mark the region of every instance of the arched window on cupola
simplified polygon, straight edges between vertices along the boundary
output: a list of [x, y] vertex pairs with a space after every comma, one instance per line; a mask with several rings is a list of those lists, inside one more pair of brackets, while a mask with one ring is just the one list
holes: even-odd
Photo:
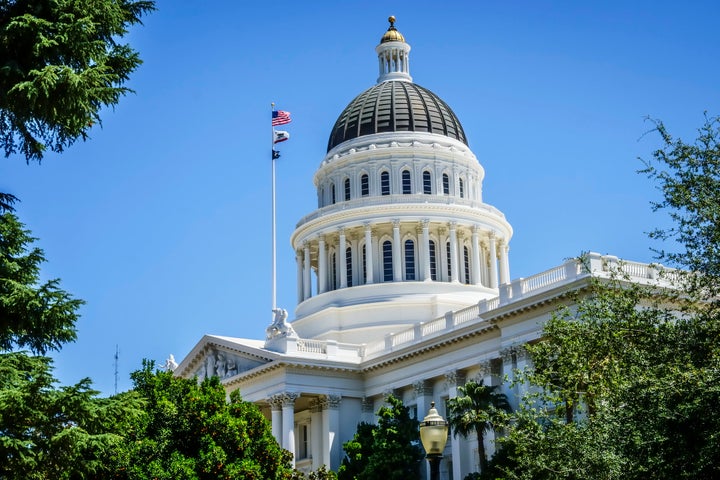
[[464, 198], [465, 194], [464, 187], [464, 181], [461, 177], [459, 180], [459, 196], [460, 198]]
[[381, 174], [381, 195], [386, 196], [386, 195], [390, 195], [390, 175], [388, 171], [383, 171]]
[[412, 194], [411, 175], [409, 170], [403, 170], [401, 175], [402, 183], [402, 193], [405, 194]]
[[344, 200], [348, 202], [351, 198], [350, 178], [346, 178], [344, 181]]
[[404, 245], [405, 249], [404, 255], [405, 265], [405, 280], [408, 281], [412, 280], [416, 280], [415, 252], [415, 246], [413, 240], [410, 239], [406, 240]]
[[429, 171], [424, 171], [423, 174], [423, 193], [427, 195], [433, 194], [432, 193], [432, 179], [431, 172]]
[[330, 188], [331, 196], [331, 204], [335, 204], [336, 202], [336, 191], [335, 184], [333, 183]]
[[470, 271], [470, 259], [469, 250], [467, 246], [463, 246], [463, 251], [464, 275], [464, 284], [471, 284]]
[[330, 290], [334, 290], [337, 289], [337, 278], [338, 280], [337, 271], [337, 257], [334, 251], [330, 254], [330, 283], [329, 281]]
[[452, 265], [451, 246], [449, 240], [446, 244], [446, 252], [447, 272], [447, 276], [449, 282], [452, 278]]
[[318, 208], [322, 208], [324, 205], [325, 198], [324, 200], [324, 198], [325, 190], [323, 186], [320, 186], [319, 190], [318, 201]]
[[388, 240], [382, 243], [383, 263], [383, 281], [388, 282], [393, 281], [393, 266], [392, 243]]
[[430, 270], [431, 280], [437, 281], [437, 264], [436, 249], [436, 245], [434, 240], [430, 240], [429, 243]]
[[345, 254], [346, 270], [347, 286], [350, 287], [353, 285], [353, 281], [352, 258], [352, 251], [351, 247], [347, 247]]
[[365, 197], [369, 195], [369, 178], [368, 174], [362, 174], [361, 177], [360, 181], [361, 185], [361, 197]]
[[366, 246], [367, 245], [363, 244], [362, 249], [362, 282], [363, 284], [367, 284], [367, 261]]
[[449, 195], [450, 193], [450, 185], [449, 178], [448, 174], [444, 173], [442, 176], [443, 194], [444, 195]]

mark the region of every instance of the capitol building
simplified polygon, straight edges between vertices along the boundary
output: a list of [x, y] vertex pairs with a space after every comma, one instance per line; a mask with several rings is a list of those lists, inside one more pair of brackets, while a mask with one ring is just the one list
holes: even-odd
[[[296, 468], [307, 472], [325, 465], [337, 471], [343, 457], [342, 444], [352, 438], [360, 421], [375, 422], [375, 412], [392, 392], [422, 420], [434, 401], [441, 415], [446, 418], [445, 404], [467, 380], [482, 380], [487, 384], [500, 386], [515, 408], [523, 389], [511, 383], [515, 370], [524, 368], [528, 361], [523, 345], [539, 338], [543, 324], [557, 308], [569, 301], [569, 293], [585, 287], [593, 276], [604, 277], [618, 262], [617, 258], [590, 253], [583, 269], [574, 259], [528, 278], [512, 279], [509, 255], [513, 229], [500, 209], [486, 202], [483, 195], [484, 169], [469, 146], [460, 120], [446, 102], [411, 78], [410, 45], [391, 19], [376, 48], [379, 74], [377, 83], [355, 97], [340, 113], [329, 134], [327, 149], [312, 179], [317, 191], [317, 208], [299, 220], [290, 240], [297, 259], [297, 305], [290, 321], [278, 310], [275, 322], [253, 339], [206, 334], [176, 368], [175, 374], [188, 378], [218, 375], [228, 392], [239, 389], [244, 400], [256, 403], [271, 422], [273, 433], [282, 447], [293, 453]], [[476, 438], [449, 437], [441, 466], [441, 478], [458, 480], [479, 469]], [[654, 278], [655, 270], [649, 265], [624, 261], [620, 268], [637, 281]], [[486, 436], [486, 452], [493, 453], [493, 437]]]

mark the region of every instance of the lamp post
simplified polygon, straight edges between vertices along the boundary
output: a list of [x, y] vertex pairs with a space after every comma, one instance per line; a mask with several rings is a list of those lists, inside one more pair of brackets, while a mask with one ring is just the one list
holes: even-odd
[[430, 480], [439, 480], [439, 467], [445, 445], [447, 441], [448, 429], [447, 421], [440, 416], [435, 408], [435, 402], [431, 402], [431, 407], [428, 414], [420, 424], [420, 435], [421, 441], [426, 452], [426, 457], [430, 466]]

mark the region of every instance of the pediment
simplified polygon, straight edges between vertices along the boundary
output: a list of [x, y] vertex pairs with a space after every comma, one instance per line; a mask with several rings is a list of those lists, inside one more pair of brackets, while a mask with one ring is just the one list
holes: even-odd
[[217, 376], [221, 379], [226, 379], [254, 369], [273, 361], [274, 357], [272, 353], [265, 350], [257, 342], [252, 340], [210, 336], [206, 335], [195, 347], [191, 353], [185, 358], [175, 371], [176, 375], [187, 378], [196, 377], [200, 380], [213, 376]]

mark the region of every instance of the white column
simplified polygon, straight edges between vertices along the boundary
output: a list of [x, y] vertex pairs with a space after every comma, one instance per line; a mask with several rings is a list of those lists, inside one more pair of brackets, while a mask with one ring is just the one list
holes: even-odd
[[[429, 219], [422, 220], [422, 238], [423, 242], [422, 271], [423, 276], [422, 280], [429, 281], [431, 280], [430, 255], [430, 247], [429, 224]], [[436, 259], [436, 269], [437, 267], [437, 257]]]
[[320, 235], [318, 239], [318, 293], [325, 293], [327, 290], [327, 256], [325, 246], [325, 239], [324, 235]]
[[[455, 435], [450, 435], [453, 469], [452, 478], [457, 479], [463, 478], [461, 469], [462, 465], [461, 452], [461, 438]], [[457, 386], [464, 384], [464, 378], [461, 372], [457, 371], [450, 371], [445, 374], [448, 391], [448, 398], [451, 399], [457, 397]]]
[[473, 285], [477, 285], [481, 283], [480, 266], [480, 247], [479, 243], [478, 232], [479, 228], [475, 225], [472, 229], [471, 239], [472, 255], [472, 270], [471, 274], [472, 278], [471, 282]]
[[310, 428], [311, 444], [312, 466], [313, 470], [317, 470], [322, 466], [323, 454], [323, 440], [322, 417], [322, 409], [320, 399], [311, 400], [310, 406], [311, 414], [311, 424]]
[[282, 447], [287, 450], [293, 455], [292, 465], [294, 468], [296, 458], [294, 421], [294, 403], [300, 394], [287, 392], [287, 393], [282, 394]]
[[400, 226], [400, 221], [396, 219], [397, 220], [393, 220], [393, 271], [394, 281], [397, 282], [402, 281], [402, 273], [403, 261], [401, 253]]
[[322, 414], [323, 420], [323, 463], [330, 469], [335, 471], [339, 468], [341, 459], [341, 447], [339, 435], [340, 435], [340, 407], [341, 397], [338, 395], [328, 395], [324, 397]]
[[346, 252], [346, 240], [345, 231], [343, 228], [339, 228], [339, 251], [337, 257], [337, 262], [339, 263], [340, 281], [340, 288], [347, 288], [347, 275]]
[[490, 288], [498, 288], [498, 268], [496, 244], [496, 239], [492, 231], [489, 236], [489, 242], [490, 264]]
[[456, 229], [457, 225], [456, 222], [450, 222], [450, 237], [449, 244], [450, 242], [451, 264], [451, 282], [459, 283], [458, 270], [459, 266], [458, 261], [458, 255], [457, 234]]
[[374, 276], [373, 275], [373, 258], [372, 231], [371, 226], [368, 221], [365, 225], [365, 266], [367, 279], [366, 280], [366, 284], [372, 284]]
[[505, 284], [510, 283], [509, 264], [508, 251], [509, 253], [509, 246], [504, 241], [500, 246], [500, 283]]
[[297, 276], [296, 275], [297, 289], [297, 302], [299, 303], [304, 300], [303, 273], [303, 262], [302, 251], [298, 249], [296, 252]]
[[269, 402], [271, 410], [271, 422], [272, 434], [278, 443], [278, 444], [282, 445], [282, 418], [281, 413], [282, 401], [280, 395], [275, 395], [269, 398]]
[[309, 299], [311, 296], [311, 276], [310, 253], [310, 246], [309, 242], [304, 242], [304, 264], [303, 287], [303, 291], [304, 299]]

